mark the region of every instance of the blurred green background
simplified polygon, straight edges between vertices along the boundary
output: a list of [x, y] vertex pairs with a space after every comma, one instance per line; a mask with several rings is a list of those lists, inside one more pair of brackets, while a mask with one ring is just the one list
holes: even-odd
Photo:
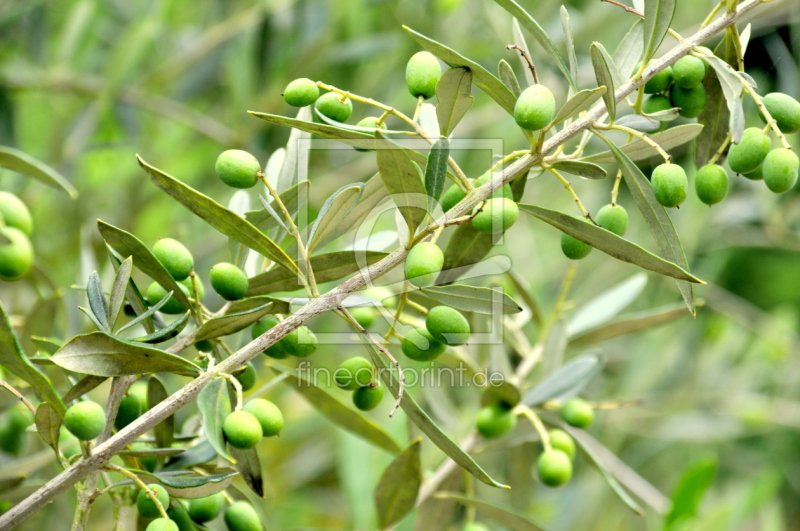
[[[83, 285], [94, 268], [107, 280], [112, 273], [95, 223], [98, 218], [130, 231], [149, 245], [162, 236], [178, 238], [193, 251], [200, 274], [229, 257], [226, 240], [156, 189], [135, 162], [134, 153], [226, 205], [232, 194], [214, 175], [213, 164], [222, 149], [246, 148], [263, 162], [287, 140], [289, 131], [252, 118], [246, 110], [294, 115], [280, 95], [287, 82], [300, 76], [321, 80], [412, 112], [415, 102], [404, 87], [405, 62], [419, 48], [401, 27], [406, 25], [448, 45], [495, 71], [498, 60], [505, 59], [524, 77], [518, 57], [504, 47], [512, 40], [509, 14], [489, 0], [304, 0], [244, 1], [216, 0], [0, 0], [0, 145], [15, 146], [59, 169], [80, 191], [78, 200], [7, 170], [0, 171], [0, 189], [17, 192], [31, 208], [35, 221], [36, 272], [22, 282], [0, 285], [0, 298], [17, 319], [34, 321], [25, 328], [29, 336], [39, 325], [65, 337], [91, 328], [76, 308], [86, 297], [70, 285]], [[585, 393], [591, 399], [642, 399], [642, 406], [605, 412], [590, 432], [664, 495], [670, 496], [683, 469], [698, 458], [717, 456], [720, 469], [692, 530], [800, 530], [800, 231], [800, 202], [796, 190], [778, 198], [758, 183], [737, 178], [726, 202], [709, 210], [693, 196], [673, 216], [695, 273], [710, 282], [696, 291], [705, 304], [694, 321], [687, 317], [655, 330], [590, 346], [608, 356], [606, 368]], [[391, 457], [329, 423], [294, 393], [280, 386], [269, 395], [281, 405], [288, 422], [282, 438], [261, 443], [269, 486], [265, 501], [257, 501], [268, 529], [375, 529], [372, 491]], [[530, 480], [529, 468], [538, 450], [529, 426], [521, 426], [508, 446], [487, 448], [478, 461], [495, 477], [516, 487], [509, 492], [477, 487], [478, 495], [534, 516], [557, 530], [661, 529], [661, 518], [649, 507], [645, 518], [634, 515], [617, 499], [594, 468], [580, 459], [573, 482], [553, 492]], [[745, 63], [764, 94], [776, 89], [800, 97], [800, 6], [793, 0], [775, 0], [752, 13], [753, 35]], [[508, 254], [544, 308], [550, 309], [569, 262], [560, 254], [556, 229], [523, 217], [496, 252]], [[595, 39], [613, 51], [633, 17], [596, 0], [569, 0], [568, 5], [580, 63], [580, 87], [594, 86], [587, 48]], [[373, 157], [366, 153], [314, 152], [311, 162], [312, 206], [318, 208], [329, 194], [347, 182], [366, 179], [376, 171]], [[458, 440], [470, 430], [479, 404], [476, 389], [412, 390], [433, 418]], [[503, 139], [506, 151], [524, 148], [525, 140], [509, 116], [475, 88], [476, 105], [456, 131], [456, 138]], [[639, 271], [596, 252], [580, 264], [570, 299], [577, 306]], [[544, 175], [529, 183], [525, 201], [575, 214], [571, 200], [557, 181]], [[672, 281], [649, 274], [649, 284], [625, 312], [643, 311], [679, 301]], [[74, 496], [69, 493], [24, 525], [21, 529], [66, 529]], [[521, 0], [563, 50], [557, 0]], [[679, 0], [674, 29], [689, 35], [714, 4], [709, 0]], [[592, 212], [607, 202], [612, 181], [574, 181], [575, 189]], [[543, 81], [563, 104], [567, 86], [535, 45], [532, 51]], [[620, 202], [632, 213], [629, 237], [650, 250], [656, 247], [623, 186]], [[390, 421], [388, 399], [371, 417], [402, 439], [408, 431], [402, 412]], [[469, 177], [481, 176], [489, 160], [485, 153], [456, 154]], [[333, 368], [350, 353], [333, 346], [321, 348], [313, 363]], [[400, 529], [434, 530], [430, 512], [406, 519]], [[456, 530], [464, 509], [440, 504], [426, 510], [449, 517]], [[444, 456], [426, 442], [422, 462], [432, 471]], [[109, 504], [99, 501], [91, 528], [103, 531]], [[316, 331], [345, 331], [342, 321], [325, 318], [314, 324]], [[56, 472], [51, 464], [16, 494], [28, 491]], [[2, 468], [17, 466], [27, 458], [1, 457]], [[587, 350], [585, 346], [569, 346], [567, 359]], [[30, 433], [31, 453], [43, 444]], [[357, 104], [353, 122], [369, 112]], [[538, 331], [530, 324], [524, 330], [534, 342]], [[485, 361], [487, 350], [475, 347], [475, 357]], [[747, 123], [758, 123], [751, 107]], [[168, 380], [172, 391], [184, 380]], [[460, 473], [449, 487], [459, 490]], [[691, 155], [680, 158], [690, 170]]]

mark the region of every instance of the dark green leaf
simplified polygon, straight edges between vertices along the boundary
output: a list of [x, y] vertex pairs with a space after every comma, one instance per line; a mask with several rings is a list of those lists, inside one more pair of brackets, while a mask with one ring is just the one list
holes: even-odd
[[320, 240], [330, 233], [347, 215], [359, 199], [364, 185], [363, 183], [347, 184], [335, 192], [327, 199], [321, 208], [317, 218], [311, 227], [307, 246], [308, 252], [311, 253]]
[[112, 288], [110, 297], [109, 308], [109, 315], [108, 319], [109, 327], [113, 330], [121, 309], [125, 301], [126, 293], [132, 270], [132, 257], [127, 257], [118, 268]]
[[546, 528], [528, 518], [513, 511], [485, 501], [465, 496], [459, 493], [451, 492], [438, 492], [433, 496], [438, 499], [448, 499], [455, 500], [467, 506], [473, 507], [481, 514], [502, 526], [512, 531], [540, 531]]
[[47, 402], [62, 416], [65, 411], [65, 406], [48, 377], [32, 364], [24, 352], [12, 328], [4, 306], [0, 302], [0, 364], [7, 370], [28, 383], [42, 401]]
[[246, 328], [259, 320], [265, 315], [272, 313], [286, 313], [287, 308], [286, 305], [280, 305], [280, 309], [276, 304], [265, 297], [264, 300], [270, 301], [255, 308], [249, 309], [236, 313], [227, 313], [223, 316], [210, 319], [204, 323], [198, 330], [194, 338], [195, 342], [230, 335]]
[[407, 27], [403, 26], [415, 40], [431, 53], [446, 63], [452, 68], [465, 68], [471, 71], [472, 81], [475, 85], [498, 103], [505, 110], [512, 115], [516, 99], [513, 93], [497, 78], [480, 65], [446, 46], [423, 35]]
[[51, 167], [21, 151], [7, 146], [0, 146], [0, 166], [8, 168], [14, 171], [28, 175], [37, 179], [52, 187], [59, 188], [65, 191], [74, 199], [78, 197], [78, 193], [72, 184], [64, 178], [61, 174]]
[[[141, 315], [146, 312], [148, 305], [138, 288], [132, 277], [130, 278], [126, 290], [126, 297], [127, 301], [137, 315]], [[157, 328], [162, 327], [162, 321], [160, 315], [154, 314], [143, 320], [142, 324], [147, 332], [153, 332]], [[111, 261], [118, 268], [122, 265], [122, 260], [118, 253], [106, 242], [105, 246]]]
[[594, 42], [590, 48], [590, 54], [595, 76], [598, 86], [605, 86], [607, 90], [603, 95], [604, 102], [611, 122], [615, 121], [616, 113], [615, 81], [612, 72], [612, 67], [609, 63], [611, 60], [603, 46], [599, 42]]
[[559, 111], [553, 121], [553, 126], [570, 118], [587, 109], [604, 96], [607, 90], [605, 85], [594, 89], [588, 89], [582, 90], [569, 99]]
[[394, 459], [384, 472], [375, 490], [375, 502], [380, 528], [384, 529], [400, 521], [413, 510], [422, 481], [421, 461], [420, 460], [421, 438], [417, 438], [410, 446]]
[[91, 333], [75, 336], [51, 358], [52, 362], [65, 369], [78, 373], [109, 377], [164, 372], [193, 376], [199, 372], [199, 367], [190, 361], [164, 351], [114, 337], [102, 332]]
[[[341, 251], [317, 255], [311, 258], [310, 262], [315, 274], [316, 282], [321, 283], [337, 280], [359, 271], [385, 257], [386, 253], [370, 251], [361, 252], [349, 251]], [[248, 297], [283, 291], [293, 291], [302, 287], [296, 275], [283, 269], [277, 268], [251, 278], [249, 286]]]
[[[700, 134], [703, 129], [703, 125], [699, 124], [686, 124], [670, 128], [662, 132], [648, 135], [652, 141], [658, 143], [665, 151], [686, 143], [692, 140]], [[643, 140], [636, 141], [618, 148], [632, 160], [635, 161], [646, 159], [658, 155], [658, 152], [649, 144]], [[616, 161], [612, 151], [606, 151], [582, 158], [583, 161], [599, 163], [611, 163]]]
[[[729, 131], [730, 113], [720, 81], [715, 70], [711, 68], [707, 72], [703, 82], [707, 97], [707, 103], [697, 121], [704, 126], [702, 133], [698, 136], [695, 148], [695, 162], [698, 168], [706, 165], [722, 146], [726, 140]], [[735, 37], [730, 32], [726, 32], [726, 36], [715, 49], [714, 53], [729, 65], [738, 65], [738, 56], [734, 42]], [[726, 155], [722, 155], [718, 163], [723, 163]]]
[[87, 375], [75, 384], [64, 396], [63, 402], [68, 403], [84, 395], [97, 387], [107, 380], [107, 377], [90, 375]]
[[147, 319], [152, 316], [165, 304], [169, 301], [172, 296], [173, 292], [170, 291], [157, 303], [151, 306], [145, 311], [121, 327], [117, 332], [118, 334], [132, 327], [141, 322], [146, 322]]
[[518, 80], [510, 64], [504, 60], [500, 60], [498, 67], [498, 77], [518, 99], [521, 93], [521, 88]]
[[236, 461], [228, 451], [222, 427], [225, 420], [232, 410], [227, 382], [222, 378], [214, 378], [199, 394], [197, 400], [197, 406], [200, 413], [204, 432], [207, 440], [218, 454], [232, 462]]
[[345, 405], [304, 377], [296, 375], [294, 370], [276, 365], [269, 365], [272, 369], [287, 376], [285, 382], [290, 385], [329, 420], [339, 426], [363, 438], [378, 447], [394, 454], [399, 453], [402, 449], [393, 438], [371, 419]]
[[179, 455], [169, 460], [162, 470], [166, 471], [173, 471], [188, 468], [215, 460], [217, 456], [217, 452], [207, 440], [204, 440], [195, 446], [189, 448]]
[[[171, 447], [174, 439], [175, 421], [174, 415], [171, 415], [154, 427], [154, 433], [158, 447], [167, 448]], [[154, 376], [148, 377], [147, 392], [147, 402], [150, 408], [164, 401], [170, 396], [161, 380]]]
[[[689, 265], [678, 235], [669, 216], [663, 206], [656, 200], [650, 183], [635, 163], [622, 152], [615, 144], [604, 137], [617, 161], [627, 186], [634, 198], [663, 256], [685, 271], [689, 271]], [[695, 309], [693, 288], [690, 282], [703, 282], [693, 277], [689, 278], [671, 275], [675, 277], [679, 289], [690, 312], [695, 316]]]
[[705, 457], [693, 463], [684, 471], [672, 496], [672, 507], [665, 520], [665, 524], [668, 525], [683, 518], [696, 516], [703, 497], [713, 482], [717, 468], [717, 459], [713, 457]]
[[592, 163], [581, 161], [564, 160], [554, 162], [551, 166], [556, 170], [591, 179], [604, 179], [607, 175], [606, 170], [600, 166]]
[[[462, 468], [484, 483], [494, 487], [505, 488], [509, 487], [495, 481], [478, 465], [470, 455], [465, 452], [449, 437], [443, 432], [419, 406], [409, 393], [405, 392], [400, 403], [401, 407], [411, 421], [441, 450]], [[374, 364], [378, 367], [381, 378], [394, 397], [398, 397], [399, 384], [394, 373], [383, 358], [370, 346], [369, 351]]]
[[643, 50], [644, 55], [642, 61], [646, 64], [655, 54], [669, 30], [675, 13], [676, 4], [676, 0], [644, 0], [644, 7]]
[[[408, 150], [387, 139], [380, 149], [376, 150], [378, 169], [384, 184], [388, 192], [407, 224], [411, 235], [415, 233], [416, 229], [425, 218], [427, 214], [427, 197], [419, 167], [408, 154]], [[376, 138], [382, 138], [380, 132], [376, 131]]]
[[685, 281], [696, 283], [704, 283], [699, 279], [695, 277], [674, 262], [670, 262], [650, 253], [637, 245], [607, 230], [577, 218], [559, 212], [521, 203], [520, 209], [548, 223], [569, 235], [591, 245], [601, 251], [613, 257], [651, 271]]
[[[307, 196], [309, 187], [309, 181], [305, 180], [300, 182], [281, 193], [279, 197], [289, 213], [293, 215], [296, 213], [300, 203], [300, 198]], [[265, 232], [270, 230], [284, 223], [277, 213], [273, 216], [265, 209], [246, 212], [245, 215], [246, 219], [261, 230]], [[268, 199], [260, 198], [262, 204]]]
[[470, 222], [459, 225], [450, 238], [444, 253], [444, 263], [442, 271], [436, 281], [437, 285], [453, 282], [484, 258], [493, 247], [493, 240], [492, 235], [477, 231]]
[[325, 139], [332, 139], [341, 141], [346, 144], [356, 147], [373, 150], [378, 143], [372, 134], [351, 129], [308, 121], [295, 119], [273, 114], [249, 111], [253, 116], [274, 124], [298, 129], [318, 136]]
[[250, 489], [260, 498], [264, 498], [264, 481], [260, 462], [256, 447], [246, 450], [241, 450], [230, 446], [230, 451], [236, 461], [235, 466]]
[[142, 167], [149, 175], [154, 184], [171, 196], [189, 210], [221, 233], [239, 242], [292, 271], [298, 271], [297, 266], [285, 252], [270, 239], [243, 218], [227, 209], [209, 197], [204, 195], [171, 176], [148, 164], [137, 155], [137, 159]]
[[87, 286], [87, 296], [91, 310], [95, 318], [95, 322], [99, 325], [100, 330], [107, 332], [109, 331], [108, 316], [108, 306], [102, 286], [100, 278], [96, 271], [92, 271]]
[[[224, 471], [209, 475], [190, 475], [185, 472], [160, 472], [152, 473], [140, 470], [132, 470], [136, 475], [146, 483], [157, 483], [162, 485], [171, 497], [187, 499], [194, 499], [210, 496], [227, 489], [239, 472], [229, 469], [222, 469]], [[130, 480], [123, 480], [116, 485], [130, 484]]]
[[431, 148], [426, 166], [424, 187], [427, 193], [433, 200], [438, 201], [441, 196], [446, 178], [448, 160], [449, 158], [449, 142], [447, 138], [442, 138], [434, 143]]
[[36, 430], [45, 442], [56, 451], [58, 447], [59, 432], [62, 422], [62, 418], [56, 410], [47, 402], [42, 402], [36, 410], [35, 419]]
[[631, 334], [650, 329], [673, 321], [688, 314], [685, 304], [678, 303], [654, 310], [634, 314], [577, 334], [570, 338], [570, 345], [584, 345], [607, 340], [622, 336]]
[[134, 266], [136, 267], [162, 286], [166, 291], [171, 291], [177, 300], [187, 307], [191, 305], [190, 301], [172, 277], [150, 251], [140, 240], [130, 233], [99, 220], [97, 224], [101, 235], [109, 246], [115, 250], [121, 256], [133, 258]]
[[175, 320], [165, 327], [144, 336], [133, 339], [133, 341], [141, 343], [157, 344], [166, 341], [175, 337], [183, 330], [188, 322], [190, 312], [186, 312], [182, 316]]
[[455, 284], [441, 286], [432, 286], [420, 290], [424, 295], [444, 304], [460, 310], [490, 315], [494, 315], [498, 312], [505, 314], [519, 313], [523, 309], [510, 297], [501, 291], [489, 288]]
[[121, 450], [117, 455], [141, 458], [139, 457], [171, 457], [179, 455], [187, 450], [183, 448], [153, 448], [151, 449]]
[[523, 396], [522, 403], [529, 407], [534, 407], [542, 404], [550, 400], [564, 400], [577, 395], [602, 368], [604, 361], [599, 355], [583, 355], [572, 360], [562, 366], [556, 371], [540, 382]]

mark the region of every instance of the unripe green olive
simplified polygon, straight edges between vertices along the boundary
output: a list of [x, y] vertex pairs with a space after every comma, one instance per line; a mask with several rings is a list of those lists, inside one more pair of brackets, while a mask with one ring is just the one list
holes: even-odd
[[180, 531], [178, 524], [170, 518], [157, 518], [148, 524], [145, 531]]
[[468, 524], [461, 530], [464, 531], [491, 531], [488, 527], [481, 523], [477, 522], [473, 522], [473, 523]]
[[245, 365], [245, 369], [235, 374], [235, 377], [240, 384], [243, 391], [248, 391], [254, 387], [256, 383], [257, 379], [257, 373], [253, 364], [249, 362]]
[[676, 164], [665, 163], [658, 166], [654, 169], [651, 178], [651, 183], [656, 200], [662, 205], [666, 207], [675, 207], [681, 204], [686, 198], [686, 189], [688, 185], [688, 181], [685, 172], [682, 167]]
[[353, 105], [349, 98], [334, 92], [328, 92], [319, 97], [315, 104], [315, 108], [319, 113], [332, 120], [339, 122], [346, 122], [352, 114]]
[[223, 432], [228, 443], [232, 446], [239, 449], [248, 449], [253, 447], [258, 443], [262, 436], [262, 428], [257, 418], [247, 411], [241, 410], [230, 413], [223, 422]]
[[14, 227], [4, 227], [0, 229], [0, 235], [9, 241], [9, 243], [0, 243], [0, 279], [11, 281], [17, 280], [24, 276], [30, 269], [34, 259], [34, 252], [30, 241], [24, 232]]
[[366, 387], [362, 387], [354, 391], [352, 398], [354, 404], [359, 410], [368, 411], [375, 409], [379, 405], [382, 400], [384, 395], [384, 388], [378, 385], [373, 386], [371, 385]]
[[262, 170], [257, 158], [248, 152], [241, 150], [232, 149], [223, 152], [218, 158], [215, 164], [215, 170], [218, 176], [223, 183], [231, 187], [239, 189], [246, 189], [255, 186], [258, 180], [258, 174]]
[[405, 274], [408, 281], [413, 285], [417, 287], [424, 287], [433, 284], [442, 269], [444, 261], [444, 256], [442, 251], [436, 244], [429, 242], [420, 242], [411, 249], [408, 254], [405, 263]]
[[798, 178], [798, 168], [800, 168], [800, 161], [797, 156], [793, 151], [783, 148], [778, 148], [771, 151], [767, 156], [763, 164], [763, 178], [766, 185], [773, 193], [783, 193], [791, 189], [795, 184]]
[[280, 409], [273, 403], [267, 400], [258, 398], [247, 401], [243, 409], [255, 417], [261, 426], [263, 437], [270, 437], [279, 435], [284, 427], [284, 420]]
[[[642, 109], [645, 114], [653, 114], [671, 109], [673, 107], [669, 99], [662, 95], [653, 95], [646, 98], [643, 103]], [[658, 131], [663, 131], [668, 127], [669, 123], [665, 121], [660, 123]]]
[[593, 248], [592, 246], [565, 233], [562, 233], [561, 238], [561, 248], [564, 255], [571, 260], [579, 260], [585, 258], [590, 253]]
[[644, 88], [644, 92], [648, 94], [654, 94], [664, 92], [671, 87], [673, 80], [673, 72], [672, 67], [667, 67], [653, 76], [650, 80], [647, 81]]
[[482, 407], [478, 414], [476, 421], [476, 427], [478, 432], [485, 438], [497, 438], [507, 433], [513, 429], [517, 422], [517, 418], [513, 411], [500, 405], [496, 404]]
[[763, 180], [763, 164], [751, 172], [743, 174], [740, 174], [744, 177], [750, 180], [757, 181]]
[[[510, 184], [505, 184], [501, 189], [497, 190], [493, 193], [491, 197], [496, 198], [503, 197], [508, 199], [513, 200], [513, 192], [511, 188]], [[479, 187], [487, 183], [491, 179], [492, 175], [490, 173], [486, 173], [478, 178], [474, 181], [474, 187]]]
[[466, 193], [461, 190], [458, 185], [454, 184], [443, 193], [440, 199], [440, 202], [443, 212], [447, 212], [466, 197]]
[[721, 166], [714, 164], [708, 164], [697, 171], [695, 178], [695, 188], [698, 198], [704, 203], [708, 205], [713, 205], [722, 201], [727, 194], [728, 188], [728, 176], [726, 170]]
[[209, 340], [202, 340], [195, 343], [194, 346], [198, 351], [207, 353], [213, 351], [213, 343]]
[[[146, 490], [140, 489], [137, 495], [136, 503], [138, 512], [145, 518], [158, 518], [161, 514], [157, 505], [145, 491]], [[162, 485], [153, 483], [147, 485], [147, 489], [154, 492], [157, 499], [165, 509], [169, 506], [169, 495], [166, 490]]]
[[442, 343], [453, 346], [463, 345], [468, 341], [471, 333], [469, 322], [459, 311], [447, 306], [436, 306], [430, 310], [426, 318], [426, 328], [433, 338]]
[[705, 108], [707, 103], [707, 95], [704, 86], [701, 84], [689, 89], [687, 89], [676, 86], [671, 89], [670, 94], [671, 101], [674, 107], [678, 107], [681, 109], [680, 116], [687, 118], [695, 118], [701, 114]]
[[186, 289], [187, 296], [191, 299], [195, 299], [194, 284], [196, 283], [197, 287], [197, 291], [196, 298], [197, 302], [202, 302], [205, 294], [204, 285], [202, 281], [199, 276], [193, 276], [191, 275], [185, 279], [177, 282]]
[[619, 236], [624, 236], [627, 230], [629, 219], [626, 209], [620, 205], [616, 204], [609, 204], [600, 208], [595, 217], [595, 221], [603, 228]]
[[226, 509], [224, 516], [225, 523], [229, 531], [262, 531], [262, 527], [260, 519], [256, 511], [249, 503], [242, 501], [237, 501]]
[[25, 406], [13, 408], [9, 411], [4, 423], [0, 428], [0, 449], [10, 454], [15, 455], [21, 452], [25, 446], [26, 438], [26, 428], [35, 422], [33, 415]]
[[100, 435], [104, 428], [106, 423], [106, 419], [104, 410], [99, 404], [89, 401], [84, 401], [73, 405], [66, 410], [64, 417], [64, 425], [70, 433], [80, 440], [86, 441], [91, 440]]
[[114, 426], [117, 430], [121, 430], [140, 417], [144, 409], [144, 404], [141, 403], [139, 396], [132, 394], [128, 394], [121, 399], [116, 417], [114, 421]]
[[572, 475], [572, 463], [568, 455], [560, 450], [553, 449], [553, 450], [543, 452], [539, 457], [537, 463], [537, 469], [539, 477], [543, 484], [552, 487], [559, 487], [567, 483], [570, 479]]
[[[386, 129], [385, 123], [378, 124], [379, 117], [371, 116], [367, 116], [355, 124], [359, 127], [361, 127], [373, 129], [373, 135], [375, 130], [381, 130]], [[353, 147], [357, 151], [364, 152], [373, 151], [365, 148], [358, 147]]]
[[348, 308], [349, 312], [352, 316], [359, 324], [363, 328], [368, 328], [374, 324], [377, 317], [375, 308], [371, 305], [369, 306], [361, 306]]
[[238, 300], [244, 298], [250, 285], [246, 274], [239, 268], [232, 264], [223, 262], [213, 266], [210, 272], [210, 281], [213, 289], [224, 299], [230, 301]]
[[177, 281], [183, 280], [187, 278], [193, 267], [193, 257], [189, 250], [179, 242], [170, 238], [165, 238], [157, 241], [153, 246], [152, 253], [172, 277]]
[[334, 371], [334, 380], [337, 386], [346, 390], [353, 390], [370, 385], [373, 374], [371, 362], [365, 358], [358, 356], [347, 359], [341, 363], [338, 368]]
[[568, 424], [574, 427], [584, 429], [592, 424], [594, 417], [594, 411], [589, 403], [579, 398], [573, 398], [566, 402], [560, 409], [560, 414], [563, 420]]
[[167, 515], [177, 526], [177, 531], [196, 531], [196, 527], [182, 503], [176, 500], [167, 511]]
[[734, 144], [730, 149], [728, 155], [728, 163], [732, 171], [736, 173], [749, 173], [755, 171], [764, 161], [772, 147], [772, 143], [768, 135], [758, 128], [753, 127], [745, 129], [738, 144]]
[[405, 356], [414, 361], [430, 361], [437, 358], [446, 351], [447, 345], [436, 340], [427, 329], [419, 328], [407, 333], [404, 337], [401, 344], [401, 349]]
[[576, 448], [574, 440], [566, 431], [559, 429], [553, 429], [548, 431], [551, 445], [554, 450], [558, 450], [564, 453], [572, 460], [575, 456]]
[[406, 67], [406, 82], [408, 89], [412, 96], [417, 97], [422, 96], [426, 99], [432, 98], [435, 94], [436, 86], [441, 75], [441, 66], [437, 58], [429, 52], [422, 51], [413, 55], [409, 60]]
[[687, 55], [678, 60], [672, 67], [675, 85], [681, 88], [690, 89], [695, 87], [702, 83], [706, 73], [706, 67], [704, 61], [696, 57]]
[[291, 356], [303, 358], [313, 355], [316, 351], [318, 346], [318, 342], [314, 333], [307, 326], [300, 326], [285, 336], [281, 341], [285, 350]]
[[517, 205], [513, 200], [505, 198], [491, 198], [484, 203], [482, 207], [476, 207], [481, 210], [472, 218], [472, 226], [480, 232], [491, 234], [504, 232], [510, 228], [518, 219], [519, 209]]
[[33, 227], [33, 221], [29, 210], [23, 201], [17, 196], [9, 192], [4, 191], [0, 191], [0, 218], [5, 226], [18, 229], [30, 237]]
[[200, 498], [196, 498], [189, 500], [188, 514], [192, 520], [198, 523], [203, 523], [211, 521], [221, 514], [225, 505], [225, 497], [222, 491], [212, 495]]
[[546, 86], [539, 84], [535, 84], [525, 89], [520, 95], [516, 102], [514, 109], [514, 117], [517, 124], [524, 129], [531, 131], [537, 131], [547, 126], [553, 120], [556, 110], [556, 105], [554, 97], [551, 91]]
[[[146, 298], [149, 304], [152, 306], [156, 304], [166, 296], [168, 291], [155, 281], [148, 286], [146, 293]], [[165, 314], [180, 314], [186, 311], [187, 309], [173, 294], [164, 305], [162, 305], [159, 311]], [[177, 284], [187, 297], [190, 295], [188, 290], [181, 284]]]
[[[763, 97], [763, 103], [767, 110], [777, 123], [780, 130], [785, 133], [792, 133], [800, 131], [800, 102], [788, 95], [783, 93], [770, 93]], [[763, 113], [760, 117], [764, 120]]]
[[[273, 359], [285, 359], [290, 356], [289, 352], [285, 349], [283, 340], [280, 340], [262, 352]], [[272, 328], [277, 325], [277, 321], [268, 318], [256, 323], [251, 330], [251, 335], [252, 339], [256, 339]]]
[[319, 98], [319, 89], [315, 82], [307, 78], [299, 78], [289, 83], [285, 89], [283, 95], [286, 102], [290, 105], [296, 107], [304, 107], [312, 104]]
[[[158, 463], [158, 458], [154, 457], [136, 457], [143, 468], [143, 469], [151, 472], [154, 471]], [[146, 443], [142, 442], [135, 442], [131, 444], [131, 450], [139, 451], [143, 451], [152, 449], [152, 447]]]

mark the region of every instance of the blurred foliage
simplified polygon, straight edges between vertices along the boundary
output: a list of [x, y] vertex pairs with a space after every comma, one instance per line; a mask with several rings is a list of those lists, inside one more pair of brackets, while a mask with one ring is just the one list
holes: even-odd
[[[402, 81], [406, 60], [419, 49], [400, 27], [403, 23], [455, 48], [494, 70], [498, 59], [506, 58], [523, 77], [517, 56], [504, 48], [511, 36], [509, 15], [488, 0], [205, 0], [185, 3], [174, 0], [5, 0], [0, 6], [0, 144], [21, 148], [63, 172], [81, 193], [77, 201], [9, 171], [0, 171], [0, 189], [17, 192], [34, 211], [37, 270], [30, 281], [0, 285], [0, 296], [14, 317], [28, 316], [23, 336], [31, 353], [30, 335], [75, 334], [90, 327], [75, 307], [86, 299], [72, 284], [83, 286], [94, 268], [107, 280], [113, 275], [94, 222], [99, 218], [131, 231], [149, 245], [162, 236], [179, 238], [192, 250], [202, 275], [216, 262], [228, 259], [227, 242], [154, 188], [135, 162], [135, 153], [225, 204], [232, 194], [213, 174], [214, 161], [221, 150], [240, 146], [264, 161], [287, 140], [288, 131], [265, 125], [245, 110], [292, 114], [280, 95], [288, 80], [309, 76], [408, 109], [415, 106]], [[719, 469], [694, 521], [677, 521], [696, 530], [800, 530], [800, 376], [798, 330], [800, 323], [800, 201], [796, 190], [779, 198], [751, 181], [736, 179], [728, 201], [710, 210], [693, 197], [673, 216], [695, 272], [710, 283], [696, 290], [705, 303], [695, 322], [686, 317], [659, 329], [598, 344], [608, 360], [602, 374], [587, 389], [588, 398], [642, 399], [642, 406], [604, 412], [590, 432], [662, 493], [672, 493], [687, 466], [715, 454]], [[295, 393], [282, 386], [271, 392], [288, 421], [282, 438], [261, 443], [268, 480], [265, 501], [255, 501], [268, 529], [373, 529], [375, 517], [371, 494], [391, 456], [332, 426]], [[583, 460], [569, 486], [553, 492], [521, 478], [531, 470], [535, 433], [521, 422], [510, 451], [486, 447], [477, 460], [494, 476], [519, 487], [509, 491], [477, 487], [479, 497], [525, 512], [559, 530], [661, 529], [663, 519], [648, 507], [645, 519], [630, 512]], [[746, 63], [764, 94], [776, 88], [797, 97], [800, 92], [800, 8], [791, 0], [775, 1], [758, 10]], [[526, 217], [506, 238], [515, 244], [503, 247], [545, 308], [551, 308], [568, 263], [558, 251], [558, 231]], [[587, 48], [595, 39], [612, 51], [631, 17], [608, 4], [592, 0], [568, 0], [583, 86], [593, 83]], [[344, 183], [367, 178], [374, 172], [374, 160], [350, 151], [314, 152], [310, 173], [314, 207]], [[478, 393], [469, 389], [411, 389], [438, 423], [456, 435], [467, 433], [478, 409]], [[476, 89], [476, 105], [456, 134], [461, 138], [501, 138], [507, 152], [526, 145], [511, 119]], [[595, 252], [580, 265], [570, 300], [578, 304], [634, 274], [633, 268]], [[544, 176], [528, 185], [529, 201], [567, 212], [572, 203], [557, 181]], [[645, 310], [678, 300], [670, 279], [654, 278], [626, 312]], [[61, 529], [71, 516], [72, 494], [61, 497], [20, 529]], [[523, 1], [561, 47], [557, 0]], [[713, 3], [680, 0], [674, 28], [689, 34]], [[611, 182], [575, 181], [575, 188], [592, 212], [607, 201]], [[400, 440], [410, 434], [402, 413], [388, 420], [389, 400], [370, 415]], [[438, 500], [399, 529], [430, 529], [427, 518], [464, 508]], [[563, 104], [567, 90], [552, 64], [533, 50], [543, 78]], [[490, 162], [487, 152], [456, 153], [470, 177], [477, 177]], [[654, 245], [640, 217], [633, 215], [630, 238], [651, 249]], [[347, 355], [330, 345], [314, 361], [333, 369]], [[34, 449], [25, 458], [0, 457], [0, 470], [22, 466], [39, 456]], [[423, 443], [423, 464], [428, 471], [439, 464], [442, 454]], [[12, 504], [42, 482], [33, 478], [6, 496]], [[343, 322], [328, 317], [314, 324], [318, 331], [343, 331]], [[101, 498], [92, 521], [99, 531], [111, 504]], [[196, 413], [188, 407], [178, 413], [179, 425]], [[28, 442], [43, 453], [47, 449], [34, 433]], [[461, 475], [453, 477], [448, 490], [460, 489]], [[478, 348], [475, 357], [488, 359], [488, 348]], [[568, 348], [567, 358], [583, 351], [584, 347]], [[538, 330], [531, 324], [525, 331], [534, 340]], [[183, 380], [166, 378], [171, 391]], [[548, 371], [557, 360], [547, 360], [539, 372]], [[754, 108], [749, 108], [748, 122], [757, 122]], [[259, 366], [262, 382], [272, 376]], [[623, 190], [621, 204], [633, 204]], [[355, 120], [366, 112], [357, 106]]]

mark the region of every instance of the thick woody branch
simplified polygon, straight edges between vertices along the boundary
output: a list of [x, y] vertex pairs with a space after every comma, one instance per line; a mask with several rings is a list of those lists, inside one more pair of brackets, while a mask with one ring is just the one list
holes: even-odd
[[[405, 248], [400, 248], [324, 295], [311, 301], [299, 310], [219, 364], [190, 382], [166, 400], [158, 404], [145, 414], [105, 442], [97, 446], [91, 456], [83, 459], [51, 480], [0, 517], [0, 531], [12, 529], [92, 472], [104, 466], [112, 457], [129, 443], [167, 418], [180, 408], [194, 400], [202, 389], [222, 372], [230, 373], [255, 357], [293, 330], [324, 313], [337, 309], [350, 294], [364, 288], [367, 281], [381, 276], [403, 262], [408, 252]], [[470, 191], [466, 197], [437, 222], [439, 226], [452, 219], [466, 215], [504, 184], [523, 174], [542, 161], [543, 157], [587, 129], [605, 113], [604, 105], [599, 103], [574, 123], [558, 132], [545, 142], [540, 155], [531, 154], [523, 156], [481, 187]], [[736, 11], [721, 16], [692, 36], [685, 39], [645, 69], [641, 78], [630, 80], [619, 87], [614, 95], [620, 101], [643, 85], [653, 76], [725, 28], [734, 24], [740, 17], [760, 4], [763, 0], [745, 0]], [[434, 490], [438, 481], [426, 483], [426, 493]]]

